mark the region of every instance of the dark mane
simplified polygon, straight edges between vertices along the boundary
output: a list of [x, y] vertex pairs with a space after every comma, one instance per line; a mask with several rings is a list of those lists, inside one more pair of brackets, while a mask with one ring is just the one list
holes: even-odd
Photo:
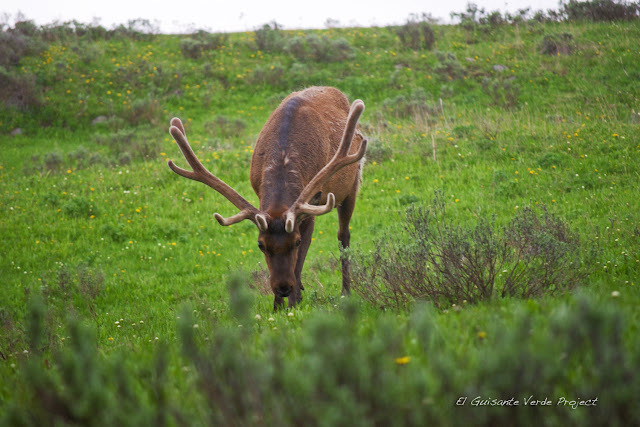
[[[300, 179], [296, 176], [299, 174], [295, 160], [297, 154], [294, 149], [294, 145], [290, 139], [295, 119], [295, 115], [297, 111], [303, 103], [303, 99], [299, 97], [293, 97], [283, 106], [282, 118], [278, 131], [278, 144], [272, 148], [271, 162], [266, 170], [269, 172], [264, 175], [265, 184], [273, 188], [278, 188], [282, 190], [269, 193], [276, 198], [269, 201], [271, 206], [275, 206], [284, 204], [288, 206], [297, 196], [302, 191]], [[295, 179], [290, 179], [292, 174]]]
[[292, 123], [294, 115], [298, 108], [301, 103], [301, 99], [298, 97], [292, 97], [287, 103], [284, 107], [284, 115], [280, 126], [278, 140], [278, 144], [281, 151], [284, 152], [288, 149], [289, 137], [290, 130]]

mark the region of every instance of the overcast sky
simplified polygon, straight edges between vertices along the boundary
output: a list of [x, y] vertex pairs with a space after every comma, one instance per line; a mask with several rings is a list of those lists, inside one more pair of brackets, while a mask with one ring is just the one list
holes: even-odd
[[[469, 0], [428, 1], [410, 0], [392, 0], [385, 2], [378, 0], [322, 0], [318, 1], [292, 0], [207, 0], [110, 0], [106, 1], [76, 0], [0, 0], [0, 13], [7, 14], [11, 17], [8, 21], [12, 25], [18, 12], [42, 25], [54, 22], [76, 20], [83, 23], [99, 23], [107, 28], [139, 18], [148, 19], [158, 26], [162, 32], [186, 32], [196, 29], [203, 29], [214, 32], [226, 32], [252, 30], [263, 24], [274, 20], [288, 29], [301, 28], [325, 28], [326, 19], [337, 20], [343, 26], [364, 26], [398, 24], [404, 22], [411, 13], [427, 13], [446, 22], [450, 22], [450, 12], [463, 12]], [[474, 2], [488, 11], [498, 10], [514, 12], [519, 9], [530, 7], [534, 10], [558, 9], [558, 0], [478, 0]]]

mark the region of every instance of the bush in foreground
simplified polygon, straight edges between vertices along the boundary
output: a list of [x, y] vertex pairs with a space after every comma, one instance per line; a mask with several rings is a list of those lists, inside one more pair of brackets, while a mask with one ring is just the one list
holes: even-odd
[[[230, 305], [237, 321], [244, 326], [212, 324], [212, 334], [194, 326], [190, 308], [182, 311], [178, 330], [182, 348], [181, 371], [171, 366], [171, 343], [157, 346], [147, 364], [125, 356], [99, 352], [91, 329], [75, 321], [70, 323], [68, 342], [51, 356], [42, 345], [43, 304], [31, 306], [29, 334], [31, 351], [17, 366], [23, 378], [9, 402], [3, 402], [2, 426], [55, 425], [291, 425], [408, 426], [439, 425], [585, 425], [636, 425], [640, 420], [640, 408], [634, 401], [640, 390], [640, 379], [633, 368], [640, 363], [640, 348], [635, 340], [630, 347], [623, 342], [631, 316], [611, 302], [583, 295], [558, 305], [542, 323], [537, 313], [542, 307], [533, 300], [516, 306], [510, 320], [498, 320], [483, 330], [474, 325], [469, 328], [469, 343], [461, 346], [441, 334], [441, 316], [429, 305], [420, 305], [404, 322], [398, 323], [394, 316], [381, 316], [372, 322], [362, 315], [358, 300], [346, 300], [336, 312], [316, 312], [310, 319], [293, 319], [279, 331], [272, 331], [271, 323], [251, 317], [252, 302], [244, 287], [246, 280], [235, 278]], [[177, 371], [187, 372], [188, 381], [175, 391]], [[464, 311], [445, 315], [465, 319]], [[533, 400], [550, 402], [549, 406], [532, 405]]]

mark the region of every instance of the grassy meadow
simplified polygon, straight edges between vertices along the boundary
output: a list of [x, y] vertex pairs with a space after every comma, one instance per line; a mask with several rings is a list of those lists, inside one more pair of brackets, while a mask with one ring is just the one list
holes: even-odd
[[[431, 24], [433, 43], [411, 44], [398, 35], [400, 27], [292, 31], [269, 27], [237, 34], [152, 35], [134, 31], [68, 31], [61, 27], [5, 29], [4, 34], [34, 44], [0, 68], [3, 105], [0, 109], [0, 274], [0, 420], [9, 425], [71, 424], [268, 425], [457, 425], [462, 424], [627, 425], [640, 423], [638, 376], [640, 310], [640, 26], [637, 22], [527, 22], [444, 26]], [[270, 113], [288, 93], [313, 85], [333, 86], [367, 105], [360, 125], [370, 144], [351, 230], [355, 264], [402, 233], [408, 207], [430, 206], [437, 191], [451, 223], [469, 229], [486, 219], [502, 227], [527, 208], [561, 218], [579, 238], [581, 262], [569, 268], [589, 272], [574, 288], [520, 298], [495, 295], [475, 301], [417, 301], [395, 310], [359, 294], [342, 299], [336, 213], [318, 217], [303, 274], [303, 301], [295, 310], [272, 312], [273, 296], [265, 287], [267, 272], [254, 225], [247, 221], [228, 227], [219, 226], [212, 214], [233, 215], [235, 207], [208, 187], [173, 174], [165, 163], [188, 166], [167, 131], [170, 118], [181, 117], [194, 150], [208, 168], [256, 206], [258, 201], [249, 184], [249, 165], [256, 137]]]

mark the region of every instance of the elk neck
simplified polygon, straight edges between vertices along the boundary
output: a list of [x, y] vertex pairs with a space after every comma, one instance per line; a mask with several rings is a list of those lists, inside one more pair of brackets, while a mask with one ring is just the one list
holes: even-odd
[[280, 109], [281, 119], [277, 134], [277, 143], [271, 144], [271, 150], [263, 176], [261, 193], [263, 197], [260, 202], [261, 210], [268, 212], [273, 217], [277, 217], [293, 204], [303, 189], [304, 181], [300, 168], [300, 157], [298, 152], [300, 141], [296, 141], [302, 136], [296, 131], [303, 127], [303, 123], [297, 123], [296, 114], [305, 101], [299, 97], [293, 97]]

